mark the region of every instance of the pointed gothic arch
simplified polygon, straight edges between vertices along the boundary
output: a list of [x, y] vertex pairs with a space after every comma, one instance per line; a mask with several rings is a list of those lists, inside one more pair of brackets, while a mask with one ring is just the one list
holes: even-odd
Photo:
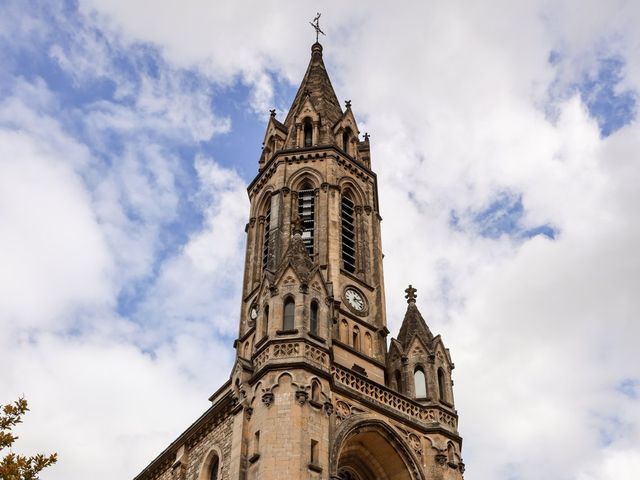
[[316, 213], [315, 190], [311, 182], [305, 180], [300, 186], [297, 192], [297, 216], [301, 223], [302, 227], [302, 239], [310, 256], [313, 257], [315, 250], [315, 237]]
[[423, 399], [427, 398], [427, 384], [425, 372], [423, 366], [416, 366], [414, 370], [414, 391], [416, 399]]
[[222, 454], [220, 448], [213, 446], [207, 451], [201, 464], [197, 480], [220, 480], [222, 477]]
[[446, 402], [447, 400], [447, 391], [446, 380], [444, 370], [442, 367], [439, 367], [437, 371], [438, 390], [439, 394], [439, 400]]
[[271, 244], [271, 208], [272, 190], [270, 189], [263, 193], [262, 197], [258, 203], [259, 226], [256, 245], [257, 258], [260, 258], [260, 263], [262, 272], [270, 266], [270, 258], [273, 254]]
[[341, 200], [341, 249], [342, 263], [341, 267], [346, 271], [350, 273], [355, 273], [357, 269], [357, 230], [355, 204], [350, 191], [342, 193]]
[[287, 179], [286, 186], [292, 191], [298, 191], [303, 183], [310, 182], [314, 189], [319, 188], [323, 181], [323, 175], [317, 170], [308, 166], [299, 169]]
[[374, 479], [379, 480], [426, 480], [419, 461], [411, 449], [395, 429], [383, 421], [375, 418], [363, 418], [359, 416], [353, 416], [346, 419], [339, 427], [334, 441], [329, 453], [329, 463], [330, 467], [329, 476], [341, 474], [347, 478], [362, 480]]
[[312, 299], [310, 306], [309, 328], [310, 333], [317, 336], [319, 335], [319, 303], [316, 299]]
[[340, 326], [339, 337], [342, 342], [346, 344], [349, 344], [349, 325], [347, 321], [348, 320], [342, 319], [340, 323]]
[[294, 329], [295, 325], [295, 300], [293, 296], [286, 296], [283, 302], [283, 308], [282, 331], [290, 331]]
[[342, 130], [342, 144], [341, 146], [344, 152], [349, 155], [353, 156], [352, 152], [351, 151], [351, 140], [353, 136], [353, 132], [351, 128], [351, 127], [348, 126]]

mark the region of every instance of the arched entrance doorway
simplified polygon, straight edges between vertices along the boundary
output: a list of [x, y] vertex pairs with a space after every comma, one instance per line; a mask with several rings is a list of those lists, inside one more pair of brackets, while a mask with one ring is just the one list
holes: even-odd
[[424, 480], [421, 468], [409, 449], [393, 429], [382, 421], [374, 419], [355, 421], [343, 423], [332, 450], [332, 464], [335, 470], [333, 478], [338, 478], [342, 480]]

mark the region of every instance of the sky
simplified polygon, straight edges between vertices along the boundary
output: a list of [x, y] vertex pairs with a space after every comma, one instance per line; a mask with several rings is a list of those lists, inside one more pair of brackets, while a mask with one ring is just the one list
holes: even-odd
[[66, 1], [0, 0], [0, 387], [0, 405], [24, 395], [32, 409], [17, 430], [19, 453], [58, 452], [60, 461], [41, 476], [46, 480], [132, 478], [208, 407], [207, 398], [229, 377], [237, 328], [248, 204], [246, 186], [254, 178], [270, 108], [284, 118], [307, 65], [315, 35], [308, 23], [320, 10], [325, 60], [339, 100], [350, 100], [362, 134], [371, 134], [372, 167], [378, 174], [389, 330], [396, 335], [405, 311], [404, 289], [411, 282], [418, 290], [418, 306], [433, 332], [441, 333], [455, 363], [454, 388], [467, 480], [632, 480], [640, 469], [640, 251], [640, 126], [637, 118], [640, 77], [640, 3], [631, 1], [460, 1], [354, 2], [102, 0]]

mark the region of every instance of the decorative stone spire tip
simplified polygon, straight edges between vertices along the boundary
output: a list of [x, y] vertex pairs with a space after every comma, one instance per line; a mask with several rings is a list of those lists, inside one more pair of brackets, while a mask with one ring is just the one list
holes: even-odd
[[407, 299], [407, 303], [410, 304], [415, 304], [417, 295], [416, 296], [417, 289], [413, 288], [411, 284], [410, 284], [406, 290], [405, 288], [405, 294], [406, 292], [405, 298]]

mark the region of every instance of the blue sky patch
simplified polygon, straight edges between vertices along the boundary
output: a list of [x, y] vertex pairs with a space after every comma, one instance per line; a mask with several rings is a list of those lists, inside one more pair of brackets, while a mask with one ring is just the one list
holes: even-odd
[[597, 121], [602, 135], [607, 136], [634, 120], [636, 112], [636, 96], [633, 91], [627, 90], [619, 91], [619, 85], [623, 78], [624, 61], [618, 57], [608, 57], [600, 60], [597, 72], [591, 75], [586, 74], [578, 86], [583, 101], [587, 106], [590, 113]]
[[640, 379], [626, 378], [616, 386], [616, 390], [623, 395], [630, 399], [636, 400], [640, 398]]
[[553, 240], [557, 235], [557, 230], [549, 224], [544, 224], [533, 227], [527, 228], [521, 223], [524, 213], [524, 208], [521, 195], [512, 194], [505, 192], [500, 192], [486, 208], [478, 210], [471, 210], [464, 212], [459, 212], [454, 210], [450, 211], [450, 226], [455, 229], [462, 230], [464, 224], [471, 225], [479, 235], [486, 238], [497, 239], [505, 235], [515, 239], [526, 239], [541, 235]]

